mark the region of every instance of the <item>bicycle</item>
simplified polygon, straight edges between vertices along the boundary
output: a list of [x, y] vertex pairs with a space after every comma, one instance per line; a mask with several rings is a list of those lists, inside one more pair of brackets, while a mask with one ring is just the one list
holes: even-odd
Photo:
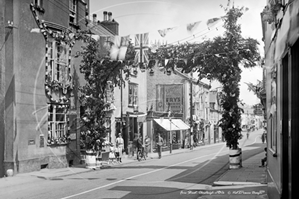
[[142, 161], [141, 160], [143, 157], [145, 161], [146, 159], [146, 154], [144, 148], [143, 146], [140, 151], [139, 149], [137, 153], [138, 153], [138, 161]]

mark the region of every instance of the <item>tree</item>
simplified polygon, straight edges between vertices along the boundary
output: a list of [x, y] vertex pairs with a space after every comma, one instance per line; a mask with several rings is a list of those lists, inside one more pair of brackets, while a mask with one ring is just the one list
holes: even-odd
[[122, 76], [119, 70], [124, 70], [125, 66], [129, 64], [133, 58], [134, 52], [132, 45], [130, 44], [128, 48], [129, 49], [125, 61], [114, 61], [110, 59], [109, 53], [103, 55], [104, 47], [100, 41], [93, 39], [90, 35], [85, 32], [80, 34], [79, 38], [83, 40], [86, 45], [82, 47], [84, 49], [81, 53], [82, 59], [80, 67], [80, 72], [84, 74], [85, 84], [79, 88], [81, 93], [79, 99], [81, 105], [84, 111], [83, 115], [81, 117], [82, 128], [81, 139], [85, 149], [90, 150], [99, 150], [108, 132], [104, 124], [105, 124], [108, 114], [110, 110], [111, 102], [107, 100], [107, 94], [109, 90], [112, 91], [115, 86], [122, 86], [124, 81]]
[[[242, 110], [238, 105], [240, 101], [239, 98], [240, 92], [239, 85], [241, 78], [241, 66], [248, 68], [255, 67], [260, 58], [258, 47], [258, 41], [251, 38], [243, 38], [241, 35], [241, 26], [237, 23], [238, 19], [243, 15], [244, 8], [237, 8], [233, 7], [229, 9], [225, 8], [226, 14], [223, 18], [225, 31], [223, 36], [214, 37], [214, 39], [205, 41], [199, 44], [189, 44], [175, 45], [162, 48], [152, 55], [153, 59], [159, 59], [159, 64], [168, 70], [177, 68], [181, 68], [183, 72], [190, 73], [191, 71], [198, 72], [198, 77], [199, 81], [204, 78], [211, 80], [216, 79], [223, 85], [221, 94], [220, 95], [220, 104], [222, 107], [222, 118], [219, 122], [220, 127], [222, 128], [223, 134], [229, 148], [234, 149], [238, 149], [238, 140], [242, 138], [240, 121]], [[165, 58], [169, 60], [165, 66], [164, 64]]]

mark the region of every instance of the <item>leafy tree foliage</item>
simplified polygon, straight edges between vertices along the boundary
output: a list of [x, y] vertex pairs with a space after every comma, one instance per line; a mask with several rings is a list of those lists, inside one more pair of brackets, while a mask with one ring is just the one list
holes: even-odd
[[[187, 44], [169, 46], [159, 49], [156, 53], [152, 54], [152, 59], [159, 59], [159, 65], [166, 67], [168, 69], [181, 68], [182, 72], [198, 72], [198, 76], [199, 80], [206, 78], [210, 80], [216, 79], [224, 86], [220, 98], [221, 98], [220, 102], [223, 109], [222, 118], [220, 121], [220, 125], [228, 147], [234, 149], [238, 149], [238, 140], [242, 138], [241, 131], [241, 126], [240, 121], [242, 110], [238, 105], [240, 101], [239, 99], [240, 91], [239, 85], [241, 78], [241, 66], [248, 68], [256, 66], [256, 62], [260, 60], [260, 56], [258, 50], [258, 41], [251, 38], [243, 38], [241, 35], [241, 26], [237, 23], [238, 19], [243, 15], [244, 8], [237, 8], [233, 7], [226, 10], [226, 14], [223, 18], [225, 31], [223, 36], [214, 37], [214, 39], [205, 41], [199, 44]], [[164, 66], [164, 59], [169, 59], [168, 64]]]
[[104, 49], [103, 43], [92, 38], [86, 33], [82, 33], [80, 37], [86, 45], [82, 47], [83, 49], [81, 53], [82, 59], [80, 67], [80, 72], [84, 74], [85, 83], [86, 84], [79, 88], [81, 94], [79, 100], [84, 112], [85, 113], [81, 116], [82, 128], [81, 137], [84, 148], [88, 150], [96, 150], [100, 149], [105, 137], [107, 136], [108, 131], [104, 125], [106, 121], [108, 112], [110, 111], [111, 102], [107, 101], [107, 92], [113, 90], [113, 86], [122, 86], [124, 81], [120, 71], [125, 70], [125, 66], [131, 63], [134, 55], [134, 51], [132, 45], [129, 46], [129, 53], [127, 53], [125, 61], [114, 61], [110, 59], [109, 54], [102, 53], [108, 51]]

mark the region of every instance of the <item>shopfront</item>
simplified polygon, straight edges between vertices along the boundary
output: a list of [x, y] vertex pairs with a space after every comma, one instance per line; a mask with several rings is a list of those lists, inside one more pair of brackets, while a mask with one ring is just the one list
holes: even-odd
[[172, 145], [172, 149], [178, 149], [182, 147], [183, 147], [184, 141], [187, 135], [188, 135], [188, 131], [190, 127], [180, 119], [173, 119], [162, 118], [158, 119], [154, 119], [154, 124], [153, 122], [154, 127], [154, 131], [153, 142], [155, 147], [156, 145], [158, 134], [160, 134], [164, 141], [163, 146], [163, 151], [170, 150], [170, 142]]

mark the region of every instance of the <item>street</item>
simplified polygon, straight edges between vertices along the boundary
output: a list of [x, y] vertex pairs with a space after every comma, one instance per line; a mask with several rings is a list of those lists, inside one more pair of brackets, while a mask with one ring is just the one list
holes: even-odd
[[[228, 149], [223, 142], [215, 144], [197, 147], [184, 153], [180, 153], [164, 156], [160, 159], [156, 158], [132, 162], [89, 172], [51, 179], [43, 179], [28, 175], [29, 177], [23, 183], [19, 182], [17, 186], [9, 186], [1, 185], [1, 189], [0, 198], [65, 198], [120, 198], [125, 199], [130, 198], [199, 198], [199, 191], [205, 192], [211, 190], [213, 182], [217, 180], [228, 168]], [[260, 136], [261, 130], [250, 133], [249, 140], [245, 135], [239, 143], [243, 151], [243, 160], [248, 158], [262, 151], [264, 146], [261, 142]], [[3, 179], [0, 183], [4, 183]], [[259, 161], [256, 166], [259, 166]]]

